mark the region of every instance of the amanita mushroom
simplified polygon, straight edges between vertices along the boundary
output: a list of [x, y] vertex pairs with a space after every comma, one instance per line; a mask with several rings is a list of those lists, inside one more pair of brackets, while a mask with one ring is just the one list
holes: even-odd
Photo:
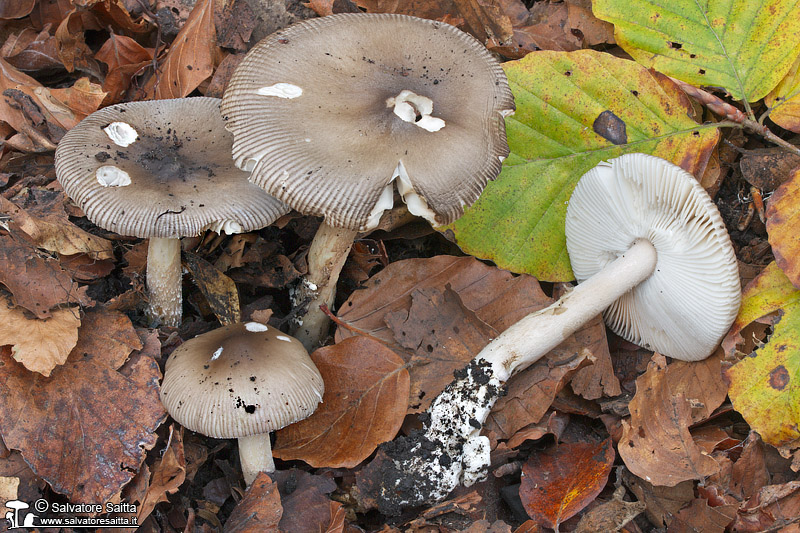
[[124, 235], [148, 239], [147, 284], [149, 295], [149, 315], [170, 326], [180, 326], [182, 297], [181, 292], [180, 237], [196, 235], [207, 229], [229, 233], [247, 232], [267, 226], [288, 211], [288, 207], [248, 181], [248, 173], [237, 169], [231, 159], [232, 136], [225, 128], [219, 111], [220, 99], [202, 97], [125, 103], [108, 107], [91, 114], [65, 135], [58, 145], [55, 156], [56, 174], [65, 191], [97, 226]]
[[322, 399], [324, 385], [320, 374], [300, 342], [274, 328], [255, 322], [225, 326], [189, 340], [173, 351], [166, 364], [161, 390], [161, 400], [171, 417], [187, 429], [215, 438], [237, 438], [244, 479], [249, 486], [260, 471], [271, 472], [275, 470], [268, 433], [310, 416]]
[[464, 207], [475, 202], [488, 181], [499, 173], [502, 161], [508, 154], [503, 117], [514, 111], [513, 98], [501, 66], [477, 40], [448, 24], [395, 14], [342, 14], [304, 21], [272, 35], [253, 48], [238, 66], [223, 97], [222, 112], [234, 137], [233, 153], [237, 166], [252, 172], [252, 181], [302, 213], [325, 217], [308, 255], [309, 273], [300, 292], [313, 298], [297, 336], [311, 350], [325, 337], [328, 322], [318, 305], [332, 303], [336, 282], [357, 232], [375, 228], [383, 212], [393, 206], [394, 183], [410, 211], [437, 225], [451, 223], [463, 213]]
[[[489, 442], [479, 431], [499, 395], [504, 382], [546, 354], [603, 310], [607, 325], [621, 337], [673, 358], [689, 361], [703, 360], [713, 351], [736, 317], [741, 298], [737, 263], [727, 231], [713, 201], [690, 174], [659, 158], [643, 154], [628, 154], [599, 165], [583, 176], [569, 201], [566, 223], [567, 247], [579, 285], [555, 303], [522, 319], [489, 343], [428, 408], [430, 419], [423, 432], [396, 449], [411, 450], [408, 454], [394, 455], [394, 473], [388, 477], [397, 481], [384, 485], [382, 507], [389, 509], [441, 499], [460, 483], [470, 484], [481, 478], [489, 461]], [[417, 452], [422, 447], [431, 451], [434, 461], [423, 459]]]

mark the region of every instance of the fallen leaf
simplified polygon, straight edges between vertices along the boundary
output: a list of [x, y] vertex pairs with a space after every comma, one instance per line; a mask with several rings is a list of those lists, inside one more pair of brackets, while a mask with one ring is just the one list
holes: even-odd
[[0, 321], [6, 326], [0, 330], [0, 345], [11, 345], [13, 358], [31, 371], [49, 376], [53, 369], [65, 362], [70, 352], [77, 342], [80, 323], [79, 310], [72, 308], [57, 310], [51, 313], [47, 319], [27, 318], [21, 308], [14, 307], [6, 296], [0, 292]]
[[[682, 91], [673, 83], [635, 63], [591, 50], [568, 52], [541, 51], [503, 65], [516, 101], [516, 113], [506, 118], [507, 136], [511, 152], [498, 178], [488, 184], [476, 203], [467, 209], [462, 217], [451, 225], [439, 227], [469, 255], [491, 260], [501, 268], [514, 272], [531, 274], [543, 281], [567, 281], [574, 278], [566, 251], [564, 224], [568, 199], [581, 176], [602, 161], [631, 152], [642, 152], [662, 157], [697, 175], [703, 174], [719, 135], [718, 131], [696, 123], [689, 117], [691, 106]], [[592, 126], [598, 116], [609, 110], [627, 125], [627, 144], [616, 145], [594, 132]]]
[[64, 255], [72, 255], [82, 253], [87, 253], [93, 258], [101, 260], [113, 258], [113, 246], [111, 241], [91, 234], [66, 221], [45, 219], [33, 216], [20, 207], [0, 196], [0, 213], [8, 216], [23, 231], [32, 239], [37, 246], [46, 250]]
[[93, 301], [88, 297], [85, 286], [80, 288], [60, 266], [57, 261], [49, 258], [45, 254], [39, 255], [32, 243], [24, 241], [12, 234], [0, 236], [0, 281], [13, 295], [16, 304], [30, 311], [38, 318], [44, 319], [53, 316], [53, 309], [59, 306], [77, 303], [86, 306], [92, 305]]
[[168, 502], [167, 494], [174, 494], [185, 480], [186, 470], [186, 460], [184, 456], [182, 429], [175, 430], [176, 426], [173, 424], [170, 429], [169, 445], [160, 458], [154, 465], [149, 485], [137, 511], [137, 516], [141, 523], [153, 510], [156, 505], [161, 502]]
[[195, 5], [190, 15], [171, 45], [168, 52], [156, 71], [144, 86], [142, 91], [146, 99], [184, 98], [212, 75], [214, 68], [221, 60], [217, 46], [214, 23], [214, 0], [200, 0]]
[[596, 498], [605, 486], [615, 458], [615, 454], [612, 441], [608, 439], [597, 443], [585, 442], [560, 444], [552, 453], [534, 453], [523, 466], [520, 490], [520, 497], [525, 510], [533, 520], [543, 526], [558, 529], [559, 524], [575, 515]]
[[785, 76], [771, 92], [764, 99], [766, 105], [770, 107], [769, 118], [780, 126], [794, 132], [800, 132], [800, 56], [798, 56]]
[[742, 175], [747, 182], [763, 191], [773, 191], [792, 176], [792, 171], [800, 165], [800, 156], [776, 147], [758, 150], [749, 150], [742, 157], [739, 162]]
[[[105, 343], [96, 338], [98, 328], [110, 328], [121, 314], [113, 312], [89, 311], [83, 321], [95, 324], [94, 328], [80, 328], [78, 345], [70, 354], [65, 364], [57, 367], [48, 379], [27, 371], [10, 357], [0, 353], [0, 395], [5, 399], [0, 405], [0, 431], [8, 447], [20, 450], [36, 474], [48, 481], [54, 491], [64, 494], [73, 502], [105, 503], [132, 479], [144, 459], [146, 451], [155, 445], [156, 439], [154, 432], [166, 416], [157, 391], [160, 374], [158, 364], [149, 356], [138, 356], [134, 364], [126, 368], [125, 375], [109, 365]], [[127, 320], [128, 332], [102, 331], [104, 338], [125, 339], [134, 330]], [[83, 346], [103, 347], [90, 351], [82, 350]], [[110, 363], [117, 363], [120, 358], [118, 352]]]
[[312, 416], [278, 431], [273, 453], [275, 457], [285, 460], [302, 460], [314, 467], [354, 467], [368, 457], [380, 443], [391, 440], [398, 432], [406, 414], [409, 383], [409, 376], [402, 359], [391, 350], [375, 340], [364, 337], [356, 337], [316, 350], [311, 356], [326, 383], [322, 402]]
[[629, 406], [631, 414], [630, 424], [623, 422], [623, 434], [618, 446], [620, 456], [631, 472], [655, 485], [674, 486], [682, 481], [700, 479], [718, 472], [719, 466], [713, 458], [703, 454], [693, 441], [688, 429], [693, 420], [692, 404], [684, 391], [677, 390], [667, 377], [668, 370], [664, 356], [656, 355], [645, 373], [636, 381], [637, 391]]
[[261, 533], [270, 532], [279, 533], [279, 525], [283, 512], [277, 485], [267, 473], [260, 472], [241, 500], [231, 513], [225, 524], [224, 533]]
[[35, 0], [4, 0], [2, 4], [0, 4], [0, 19], [16, 19], [24, 17], [30, 14], [35, 4]]
[[[730, 91], [734, 98], [751, 102], [761, 99], [777, 85], [790, 69], [800, 50], [800, 6], [792, 0], [750, 0], [732, 3], [728, 0], [712, 0], [702, 5], [692, 0], [675, 0], [666, 8], [654, 3], [645, 2], [633, 4], [624, 0], [598, 0], [592, 3], [594, 14], [599, 18], [614, 24], [617, 43], [637, 61], [643, 65], [696, 86], [720, 86]], [[737, 32], [725, 31], [734, 26]]]
[[277, 471], [272, 474], [280, 492], [283, 511], [279, 525], [281, 531], [289, 532], [296, 531], [324, 531], [331, 521], [331, 500], [328, 495], [337, 489], [336, 482], [330, 477], [312, 474], [296, 469]]
[[800, 287], [800, 241], [796, 238], [800, 230], [800, 169], [796, 169], [784, 183], [777, 188], [767, 204], [766, 215], [766, 226], [776, 263], [786, 275], [795, 287]]
[[624, 487], [620, 487], [615, 490], [612, 500], [604, 502], [588, 511], [582, 516], [573, 533], [619, 532], [621, 528], [644, 510], [646, 506], [643, 501], [629, 502], [622, 500], [625, 493]]
[[245, 52], [249, 49], [248, 44], [251, 34], [257, 23], [254, 13], [245, 0], [226, 0], [215, 5], [214, 16], [214, 24], [216, 31], [217, 46], [231, 49], [237, 52]]
[[393, 332], [397, 344], [412, 354], [409, 361], [411, 381], [409, 412], [419, 412], [453, 380], [453, 371], [465, 367], [490, 339], [497, 336], [497, 332], [478, 318], [475, 313], [465, 307], [456, 293], [448, 285], [444, 292], [432, 287], [414, 290], [411, 294], [412, 303], [409, 309], [386, 314], [384, 319]]
[[154, 50], [145, 48], [132, 38], [121, 35], [111, 34], [109, 38], [95, 55], [96, 59], [108, 64], [108, 72], [103, 82], [102, 89], [108, 93], [105, 104], [116, 103], [122, 101], [124, 95], [131, 85], [133, 77], [147, 66], [152, 63]]
[[52, 111], [55, 106], [66, 107], [73, 115], [73, 123], [60, 122], [65, 128], [70, 129], [85, 117], [97, 110], [105, 99], [107, 94], [99, 84], [92, 83], [87, 77], [81, 77], [70, 87], [62, 89], [52, 89], [42, 88], [36, 93], [42, 103]]
[[746, 325], [775, 311], [780, 311], [773, 319], [773, 333], [767, 344], [747, 356], [727, 370], [726, 374], [730, 382], [729, 395], [734, 408], [766, 442], [774, 446], [793, 445], [800, 439], [798, 396], [800, 392], [800, 363], [797, 342], [800, 325], [800, 293], [775, 263], [771, 263], [744, 289], [742, 307], [729, 333], [722, 342], [729, 354], [736, 352], [736, 345], [743, 341], [740, 333]]
[[233, 280], [221, 272], [203, 258], [190, 252], [183, 252], [184, 263], [212, 310], [222, 325], [228, 325], [240, 322], [240, 308], [238, 291]]
[[729, 493], [735, 496], [737, 500], [742, 501], [749, 499], [763, 487], [770, 483], [770, 473], [767, 469], [764, 446], [757, 433], [751, 431], [744, 443], [741, 454], [732, 467], [731, 485], [727, 488]]
[[646, 505], [645, 512], [650, 522], [657, 527], [662, 527], [672, 521], [681, 508], [695, 498], [694, 483], [690, 481], [681, 482], [673, 487], [656, 486], [644, 480], [633, 475], [628, 470], [623, 470], [623, 478], [624, 482], [636, 496], [639, 501], [643, 501]]
[[767, 531], [777, 524], [784, 522], [793, 522], [800, 513], [800, 481], [792, 481], [784, 484], [765, 486], [755, 495], [741, 505], [735, 521], [731, 527], [732, 531], [744, 533], [755, 533]]
[[55, 37], [50, 34], [48, 30], [36, 31], [31, 28], [25, 28], [17, 34], [10, 34], [0, 50], [0, 57], [5, 58], [7, 62], [22, 71], [35, 72], [39, 73], [63, 70], [63, 64], [58, 60]]
[[69, 73], [76, 70], [100, 74], [99, 66], [93, 57], [93, 52], [86, 43], [84, 34], [86, 29], [97, 29], [92, 27], [86, 28], [83, 23], [87, 20], [82, 10], [74, 9], [58, 24], [54, 35], [56, 39], [57, 51], [60, 60]]
[[670, 523], [666, 533], [691, 533], [699, 531], [706, 533], [725, 533], [727, 527], [735, 518], [737, 509], [735, 505], [727, 505], [710, 507], [706, 499], [697, 498], [692, 500], [691, 504], [680, 511]]

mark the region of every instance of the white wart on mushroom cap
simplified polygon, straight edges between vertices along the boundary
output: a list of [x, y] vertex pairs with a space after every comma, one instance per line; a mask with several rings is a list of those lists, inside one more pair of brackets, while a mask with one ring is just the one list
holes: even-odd
[[307, 417], [314, 411], [321, 400], [324, 390], [322, 378], [305, 349], [297, 340], [272, 327], [251, 322], [244, 324], [235, 324], [216, 329], [187, 341], [174, 351], [166, 363], [161, 392], [162, 402], [172, 418], [188, 429], [216, 438], [237, 438], [271, 432]]
[[200, 97], [125, 103], [108, 107], [91, 114], [65, 135], [58, 145], [55, 156], [56, 174], [65, 191], [96, 225], [119, 234], [144, 238], [176, 238], [195, 235], [206, 229], [235, 233], [251, 231], [268, 225], [288, 211], [288, 207], [248, 181], [248, 174], [235, 167], [231, 160], [232, 136], [225, 128], [219, 111], [220, 99]]
[[394, 179], [410, 210], [439, 225], [458, 219], [465, 206], [475, 202], [488, 181], [497, 175], [508, 152], [503, 117], [514, 110], [513, 97], [500, 65], [477, 40], [448, 24], [401, 15], [387, 14], [342, 14], [305, 21], [270, 36], [255, 46], [238, 66], [225, 93], [221, 110], [234, 137], [233, 155], [237, 165], [253, 172], [251, 180], [302, 213], [324, 216], [328, 225], [362, 231], [376, 225], [382, 212], [392, 206], [392, 183]]
[[717, 208], [699, 184], [689, 173], [659, 158], [643, 154], [629, 154], [598, 165], [581, 179], [569, 201], [566, 223], [567, 248], [574, 273], [579, 282], [589, 278], [627, 251], [636, 240], [645, 239], [655, 247], [657, 254], [656, 270], [644, 281], [621, 297], [604, 312], [606, 322], [614, 332], [632, 342], [678, 359], [699, 360], [711, 353], [729, 328], [739, 309], [741, 297], [738, 267], [728, 234]]

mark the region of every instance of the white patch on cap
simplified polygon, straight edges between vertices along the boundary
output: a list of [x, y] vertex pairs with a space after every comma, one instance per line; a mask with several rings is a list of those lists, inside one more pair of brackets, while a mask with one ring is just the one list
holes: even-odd
[[435, 217], [436, 213], [428, 207], [427, 202], [415, 191], [402, 161], [400, 161], [397, 166], [393, 174], [392, 179], [397, 181], [397, 188], [408, 208], [409, 212], [416, 216], [420, 216], [426, 219], [432, 224], [436, 225]]
[[203, 230], [210, 230], [215, 232], [218, 234], [225, 233], [229, 235], [242, 233], [243, 229], [241, 225], [237, 222], [232, 220], [219, 220], [212, 222], [203, 227]]
[[223, 351], [223, 347], [219, 347], [212, 355], [212, 356], [209, 361], [213, 361], [217, 360], [222, 353]]
[[293, 99], [301, 96], [303, 92], [302, 88], [292, 84], [286, 83], [279, 83], [266, 87], [262, 87], [257, 90], [257, 94], [264, 96], [274, 96], [287, 99]]
[[291, 342], [291, 340], [289, 337], [281, 335], [279, 335], [275, 338], [282, 341]]
[[114, 122], [103, 128], [103, 129], [109, 138], [117, 145], [121, 147], [127, 147], [138, 139], [138, 134], [136, 130], [126, 122]]
[[116, 187], [131, 185], [131, 179], [128, 173], [112, 165], [106, 165], [96, 169], [96, 178], [99, 184], [105, 187]]
[[249, 322], [245, 324], [245, 330], [252, 332], [263, 332], [268, 331], [268, 326], [257, 322]]
[[386, 100], [387, 107], [393, 107], [393, 113], [402, 120], [416, 125], [430, 132], [435, 132], [440, 130], [446, 125], [443, 119], [430, 116], [433, 111], [433, 102], [430, 98], [416, 94], [408, 90], [403, 90], [397, 96], [391, 97]]

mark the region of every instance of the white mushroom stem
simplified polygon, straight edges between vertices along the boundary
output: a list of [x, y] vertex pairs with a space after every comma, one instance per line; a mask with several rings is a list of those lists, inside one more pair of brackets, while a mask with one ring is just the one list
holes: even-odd
[[270, 473], [275, 471], [275, 466], [271, 450], [270, 433], [264, 433], [238, 438], [239, 454], [244, 479], [248, 488], [252, 483], [261, 471]]
[[182, 277], [181, 260], [181, 248], [180, 239], [174, 238], [151, 238], [149, 241], [147, 261], [147, 277], [146, 281], [149, 301], [147, 315], [150, 320], [160, 320], [163, 325], [175, 327], [180, 326], [182, 314], [182, 292], [181, 281]]
[[398, 479], [412, 480], [396, 486], [414, 487], [407, 492], [388, 486], [382, 495], [385, 500], [382, 504], [388, 508], [418, 505], [442, 499], [461, 483], [468, 486], [485, 476], [489, 461], [489, 440], [480, 435], [481, 428], [500, 393], [500, 386], [515, 373], [528, 367], [561, 343], [620, 297], [650, 276], [656, 267], [657, 255], [654, 246], [647, 240], [637, 240], [628, 251], [550, 306], [526, 316], [489, 343], [442, 393], [433, 402], [426, 412], [430, 418], [422, 432], [409, 438], [412, 442], [401, 448], [433, 450], [426, 460], [413, 452], [394, 459]]
[[319, 347], [326, 336], [330, 325], [330, 319], [319, 307], [324, 304], [332, 309], [338, 278], [357, 234], [354, 230], [336, 228], [323, 222], [319, 228], [311, 244], [308, 254], [308, 273], [299, 287], [295, 302], [300, 303], [309, 298], [311, 299], [305, 315], [297, 317], [302, 321], [293, 334], [305, 347], [310, 352]]

